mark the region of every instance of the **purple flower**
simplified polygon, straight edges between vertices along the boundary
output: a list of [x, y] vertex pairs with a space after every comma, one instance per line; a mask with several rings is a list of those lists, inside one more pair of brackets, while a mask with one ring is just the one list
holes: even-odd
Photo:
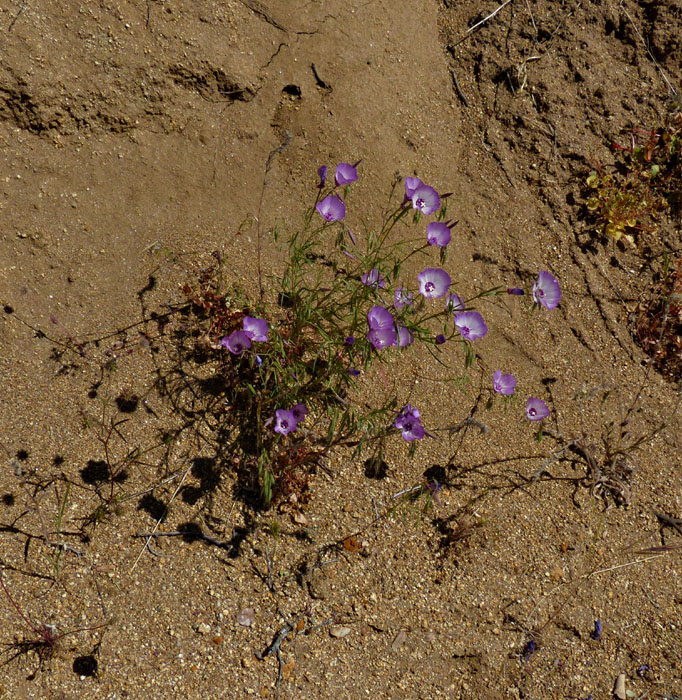
[[275, 425], [274, 431], [283, 435], [287, 435], [296, 429], [297, 421], [293, 411], [284, 409], [278, 409], [275, 412], [276, 425]]
[[493, 387], [495, 392], [505, 395], [511, 395], [515, 392], [516, 380], [512, 374], [502, 374], [501, 370], [496, 370], [493, 375]]
[[320, 178], [320, 182], [318, 185], [318, 189], [322, 189], [325, 185], [327, 174], [327, 165], [323, 165], [318, 168], [317, 173]]
[[592, 639], [597, 640], [601, 639], [602, 631], [602, 624], [600, 620], [595, 620], [594, 625], [594, 629], [591, 635]]
[[361, 279], [364, 284], [370, 287], [375, 288], [385, 288], [385, 280], [380, 274], [377, 268], [373, 268], [370, 272], [363, 275]]
[[516, 287], [512, 288], [508, 288], [506, 292], [510, 295], [524, 295], [524, 290], [521, 288]]
[[308, 413], [306, 406], [302, 403], [298, 403], [291, 408], [291, 412], [296, 420], [297, 424], [305, 419], [305, 418]]
[[561, 298], [561, 293], [559, 284], [555, 277], [545, 270], [542, 270], [532, 288], [532, 292], [534, 301], [549, 310], [551, 310], [557, 307]]
[[243, 330], [252, 342], [263, 342], [267, 341], [268, 323], [263, 319], [262, 319], [245, 316], [243, 320]]
[[368, 319], [369, 331], [366, 336], [371, 345], [376, 349], [382, 349], [386, 347], [396, 345], [397, 341], [397, 333], [394, 320], [389, 311], [383, 307], [379, 306], [374, 306], [368, 314]]
[[352, 368], [349, 368], [347, 371], [350, 376], [356, 377], [360, 375], [360, 371], [356, 369]]
[[355, 337], [351, 336], [349, 336], [345, 338], [344, 343], [347, 346], [352, 346], [355, 342]]
[[409, 403], [400, 411], [394, 423], [395, 427], [401, 429], [403, 425], [406, 418], [410, 416], [420, 421], [420, 413], [418, 409], [412, 407]]
[[442, 506], [441, 502], [438, 495], [442, 488], [442, 487], [435, 478], [432, 482], [427, 482], [426, 487], [427, 490], [431, 495], [434, 501], [438, 506]]
[[464, 339], [469, 341], [473, 341], [483, 337], [487, 334], [488, 330], [487, 326], [482, 316], [479, 312], [472, 311], [459, 313], [455, 315], [455, 325]]
[[450, 293], [446, 299], [446, 311], [451, 312], [458, 310], [465, 310], [465, 304], [462, 298], [458, 294], [454, 293]]
[[383, 307], [379, 306], [374, 306], [368, 314], [368, 322], [370, 329], [384, 329], [394, 327], [394, 321], [393, 317], [389, 311]]
[[521, 657], [524, 662], [528, 662], [533, 654], [535, 653], [536, 649], [536, 643], [534, 639], [530, 639], [524, 647]]
[[446, 341], [445, 335], [441, 334], [438, 334], [435, 339], [435, 342], [437, 345], [444, 344]]
[[528, 420], [535, 421], [539, 421], [549, 416], [550, 410], [545, 402], [538, 398], [532, 397], [527, 399], [526, 408], [526, 416]]
[[394, 306], [398, 309], [413, 305], [413, 294], [404, 287], [398, 287], [394, 294]]
[[401, 411], [398, 415], [394, 423], [395, 427], [402, 431], [402, 437], [407, 441], [412, 441], [416, 439], [422, 439], [425, 434], [424, 428], [421, 424], [420, 413], [417, 409], [408, 404]]
[[410, 201], [414, 193], [423, 183], [421, 179], [414, 177], [405, 177], [405, 193], [406, 201]]
[[427, 240], [430, 245], [435, 245], [440, 247], [444, 247], [448, 245], [451, 239], [451, 232], [449, 227], [445, 223], [437, 222], [430, 222], [427, 227]]
[[394, 327], [389, 329], [370, 329], [366, 336], [371, 345], [376, 349], [380, 350], [386, 347], [397, 345], [397, 333]]
[[420, 293], [427, 298], [439, 298], [446, 294], [451, 283], [451, 279], [448, 273], [439, 268], [425, 268], [418, 276], [420, 284]]
[[358, 179], [357, 171], [355, 166], [345, 163], [338, 163], [335, 174], [335, 182], [337, 186], [350, 184], [354, 182]]
[[398, 341], [397, 343], [399, 347], [404, 347], [408, 346], [413, 343], [414, 338], [413, 333], [403, 326], [399, 326], [397, 330], [398, 336]]
[[327, 222], [333, 222], [341, 220], [345, 217], [345, 205], [339, 197], [335, 195], [329, 195], [322, 200], [316, 205], [316, 209]]
[[229, 336], [222, 338], [221, 345], [227, 348], [232, 353], [236, 355], [240, 355], [247, 349], [251, 347], [251, 341], [249, 335], [244, 331], [238, 331], [240, 330], [232, 332]]
[[434, 188], [421, 184], [413, 193], [411, 199], [413, 208], [425, 215], [429, 215], [436, 211], [440, 208], [440, 198], [436, 190]]

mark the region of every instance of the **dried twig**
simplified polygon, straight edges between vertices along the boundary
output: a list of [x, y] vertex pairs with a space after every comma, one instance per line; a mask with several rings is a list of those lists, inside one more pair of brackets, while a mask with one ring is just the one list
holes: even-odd
[[459, 97], [465, 108], [469, 108], [469, 103], [460, 86], [455, 72], [454, 68], [450, 67], [450, 72], [455, 89]]
[[271, 593], [275, 592], [273, 584], [273, 579], [272, 575], [273, 569], [272, 561], [270, 556], [269, 551], [266, 546], [265, 552], [265, 556], [267, 568], [267, 585], [268, 589]]
[[168, 511], [172, 502], [173, 502], [183, 485], [185, 480], [192, 468], [190, 465], [185, 471], [180, 482], [171, 497], [168, 504], [164, 510], [164, 512], [157, 520], [151, 533], [148, 534], [146, 543], [138, 555], [130, 570], [132, 572], [136, 567], [145, 552], [148, 548], [152, 537], [156, 536], [157, 530]]
[[537, 38], [538, 31], [530, 5], [528, 1], [529, 0], [525, 0], [527, 10], [529, 14], [532, 25], [535, 32]]
[[511, 2], [511, 0], [506, 0], [492, 12], [467, 30], [466, 34], [469, 34], [497, 15], [503, 8]]
[[314, 63], [311, 63], [311, 68], [313, 72], [317, 85], [322, 88], [331, 91], [332, 88], [330, 84], [325, 81], [320, 75]]
[[14, 25], [18, 19], [21, 14], [22, 14], [26, 7], [27, 2], [23, 2], [21, 6], [17, 13], [12, 20], [8, 28], [7, 33], [10, 33], [12, 30]]
[[658, 512], [654, 512], [657, 518], [661, 524], [661, 527], [669, 527], [676, 530], [680, 534], [682, 534], [682, 519], [678, 518], [674, 518]]
[[569, 439], [560, 433], [550, 428], [544, 428], [543, 433], [551, 437], [561, 444], [560, 448], [548, 456], [528, 480], [532, 483], [536, 481], [544, 474], [552, 475], [548, 470], [549, 465], [566, 458], [570, 451], [582, 458], [587, 467], [587, 472], [583, 480], [590, 482], [592, 496], [599, 494], [605, 499], [608, 494], [613, 498], [617, 505], [625, 505], [629, 503], [631, 494], [628, 483], [631, 476], [634, 471], [634, 466], [627, 452], [632, 446], [627, 449], [616, 450], [611, 453], [607, 444], [606, 454], [601, 465], [595, 458], [593, 452], [593, 446], [588, 445], [584, 437]]
[[281, 644], [287, 636], [294, 628], [288, 621], [279, 631], [272, 642], [263, 653], [256, 652], [256, 656], [261, 660], [273, 653], [276, 654], [278, 662], [278, 673], [275, 696], [276, 700], [279, 698], [280, 692], [280, 688], [283, 675], [283, 663], [281, 653]]
[[262, 653], [256, 652], [256, 657], [260, 660], [262, 660], [273, 653], [276, 653], [279, 657], [281, 645], [284, 640], [291, 631], [293, 631], [294, 627], [291, 623], [287, 622], [278, 632], [269, 646]]
[[595, 575], [609, 572], [641, 563], [645, 563], [654, 559], [656, 559], [666, 555], [666, 553], [661, 553], [642, 559], [636, 560], [613, 566], [597, 570], [583, 575], [581, 578], [589, 578]]
[[136, 533], [132, 537], [142, 537], [150, 539], [156, 537], [185, 537], [189, 539], [193, 539], [202, 540], [224, 549], [233, 549], [233, 543], [229, 541], [223, 541], [206, 534], [200, 530], [195, 531], [191, 530], [183, 531], [169, 531], [160, 532], [156, 531]]

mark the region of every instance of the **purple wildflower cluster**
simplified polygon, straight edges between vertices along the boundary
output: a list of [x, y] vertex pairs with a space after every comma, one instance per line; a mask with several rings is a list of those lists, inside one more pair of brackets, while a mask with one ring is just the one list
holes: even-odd
[[254, 318], [246, 315], [243, 320], [243, 330], [239, 330], [235, 331], [228, 336], [221, 339], [221, 345], [226, 348], [232, 353], [236, 355], [240, 355], [246, 350], [250, 348], [252, 342], [267, 342], [268, 324], [264, 319]]
[[279, 409], [275, 411], [275, 424], [274, 431], [282, 435], [287, 435], [295, 430], [300, 422], [304, 420], [308, 412], [306, 406], [302, 403], [298, 403], [290, 409]]
[[[466, 300], [451, 290], [452, 278], [443, 268], [427, 267], [418, 274], [419, 293], [426, 300], [446, 297], [445, 312], [453, 315], [454, 325], [462, 340], [469, 343], [482, 338], [488, 333], [488, 326], [479, 311], [468, 310]], [[394, 289], [392, 310], [381, 305], [374, 305], [367, 315], [368, 328], [366, 339], [376, 351], [392, 346], [405, 347], [413, 343], [415, 334], [399, 323], [403, 314], [414, 306], [414, 294], [403, 285]], [[419, 214], [428, 216], [438, 212], [444, 197], [417, 177], [407, 177], [405, 181], [405, 194], [402, 207], [411, 206]], [[541, 270], [532, 288], [532, 301], [548, 310], [556, 309], [561, 299], [560, 286], [555, 277], [545, 270]], [[418, 410], [407, 404], [400, 412], [394, 423], [406, 441], [422, 439], [425, 433]], [[426, 244], [444, 249], [450, 244], [456, 221], [431, 221], [426, 227]], [[317, 203], [316, 209], [327, 222], [341, 221], [345, 216], [345, 204], [338, 194], [332, 193]], [[494, 393], [509, 397], [515, 393], [517, 380], [513, 375], [496, 370], [492, 379]], [[345, 187], [356, 181], [358, 164], [338, 163], [334, 177], [335, 187]], [[526, 418], [532, 421], [540, 421], [549, 416], [550, 410], [545, 402], [535, 397], [529, 397], [526, 404]], [[362, 283], [378, 292], [387, 288], [387, 281], [376, 267], [361, 276]], [[324, 188], [328, 169], [323, 165], [318, 171], [320, 179], [319, 189]], [[511, 287], [506, 290], [509, 295], [518, 296], [524, 295], [524, 289], [517, 287]], [[433, 338], [436, 345], [447, 343], [446, 334], [440, 333]], [[282, 415], [288, 426], [292, 424], [288, 412], [280, 410], [277, 415]], [[353, 345], [355, 338], [346, 338], [345, 345]], [[359, 370], [348, 370], [355, 377]]]
[[[493, 375], [493, 392], [509, 397], [515, 393], [516, 383], [516, 378], [511, 374], [503, 374], [501, 370], [496, 370]], [[526, 418], [531, 421], [538, 422], [548, 417], [551, 411], [546, 403], [542, 400], [536, 397], [528, 397], [526, 404]]]
[[[516, 383], [516, 378], [511, 374], [503, 374], [501, 370], [496, 370], [493, 375], [493, 388], [494, 392], [506, 396], [510, 396], [515, 393]], [[542, 420], [549, 416], [551, 411], [546, 403], [541, 399], [534, 397], [528, 397], [526, 404], [526, 418], [531, 421], [537, 422]]]

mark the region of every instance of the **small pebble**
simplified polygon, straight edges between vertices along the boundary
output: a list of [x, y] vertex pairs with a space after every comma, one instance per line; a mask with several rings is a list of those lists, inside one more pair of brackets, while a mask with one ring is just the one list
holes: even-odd
[[345, 626], [336, 625], [329, 628], [329, 632], [332, 637], [338, 638], [342, 638], [346, 636], [350, 633], [351, 629]]
[[625, 685], [625, 674], [621, 673], [617, 678], [615, 684], [613, 693], [615, 697], [621, 700], [626, 700], [627, 696]]
[[292, 517], [293, 517], [293, 521], [297, 524], [301, 525], [305, 525], [309, 522], [308, 521], [306, 517], [303, 513], [299, 512], [295, 512]]
[[391, 646], [394, 651], [400, 648], [404, 643], [407, 637], [407, 634], [405, 630], [400, 630], [394, 639]]
[[255, 612], [253, 608], [247, 607], [239, 612], [236, 618], [237, 623], [242, 626], [247, 627], [251, 626], [254, 622], [255, 618]]
[[205, 623], [200, 623], [197, 629], [198, 633], [203, 635], [208, 634], [211, 630], [211, 628], [209, 624]]

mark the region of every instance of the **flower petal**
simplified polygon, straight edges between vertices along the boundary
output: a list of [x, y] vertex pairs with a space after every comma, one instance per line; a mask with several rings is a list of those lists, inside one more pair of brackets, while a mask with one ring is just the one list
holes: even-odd
[[337, 186], [341, 186], [355, 182], [358, 178], [356, 167], [347, 163], [338, 163], [335, 174], [335, 182]]
[[424, 185], [420, 185], [413, 193], [411, 199], [413, 207], [425, 215], [430, 215], [439, 209], [441, 202], [438, 193], [434, 188]]
[[472, 311], [459, 313], [455, 315], [455, 325], [464, 339], [471, 341], [484, 337], [488, 331], [487, 326], [482, 316], [479, 312]]
[[345, 217], [345, 204], [337, 195], [329, 195], [322, 200], [316, 205], [316, 209], [325, 220], [330, 223], [341, 220]]
[[539, 421], [550, 415], [550, 410], [546, 403], [540, 399], [535, 397], [528, 397], [526, 404], [526, 416], [528, 420], [535, 421]]
[[551, 310], [557, 307], [561, 298], [561, 292], [559, 283], [555, 277], [545, 270], [540, 271], [539, 276], [532, 289], [532, 293], [534, 301], [549, 310]]
[[426, 268], [417, 276], [420, 283], [420, 293], [427, 298], [438, 298], [444, 296], [447, 292], [451, 283], [451, 279], [449, 275], [446, 271], [439, 268]]

